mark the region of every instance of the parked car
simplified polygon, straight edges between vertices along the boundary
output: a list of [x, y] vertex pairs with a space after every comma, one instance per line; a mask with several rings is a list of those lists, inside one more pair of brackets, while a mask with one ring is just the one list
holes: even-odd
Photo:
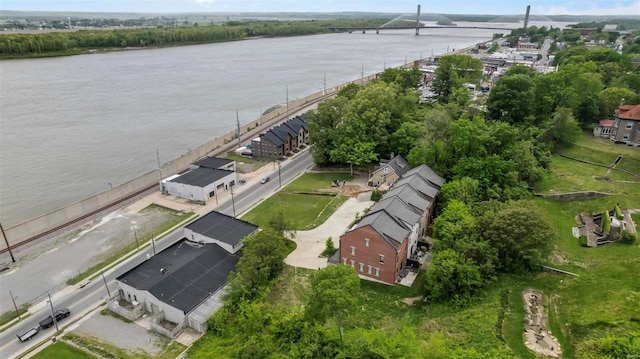
[[[70, 310], [67, 308], [62, 308], [64, 309], [59, 309], [55, 311], [55, 317], [58, 322], [63, 319], [68, 317], [70, 314]], [[39, 326], [44, 329], [52, 327], [54, 323], [52, 315], [49, 315], [49, 316], [39, 322]]]
[[262, 184], [263, 184], [267, 183], [270, 179], [271, 178], [267, 176], [267, 177], [262, 178], [260, 182]]
[[22, 334], [18, 334], [17, 336], [21, 342], [24, 342], [29, 340], [39, 332], [39, 329], [37, 328], [31, 328], [24, 333]]

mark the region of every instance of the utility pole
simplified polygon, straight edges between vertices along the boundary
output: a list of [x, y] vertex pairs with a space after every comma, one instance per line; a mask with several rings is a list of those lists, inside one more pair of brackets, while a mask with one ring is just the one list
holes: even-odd
[[238, 148], [242, 147], [241, 142], [242, 142], [241, 137], [241, 132], [239, 118], [238, 110], [236, 110], [236, 114], [237, 130], [238, 144]]
[[151, 243], [154, 256], [156, 254], [155, 243], [155, 239], [153, 235], [151, 237]]
[[363, 85], [364, 83], [364, 64], [362, 64], [361, 69], [361, 79]]
[[19, 320], [21, 320], [21, 318], [20, 313], [16, 304], [15, 299], [11, 291], [12, 290], [9, 290], [11, 298]]
[[108, 295], [109, 299], [111, 296], [110, 291], [108, 287], [106, 279], [102, 270], [101, 271], [102, 279], [103, 279]]
[[138, 252], [140, 249], [137, 235], [136, 226], [135, 222], [131, 223], [133, 224], [134, 237], [136, 242]]
[[282, 184], [281, 183], [281, 164], [279, 160], [277, 161], [278, 163], [278, 176], [279, 182], [279, 186], [280, 188]]
[[49, 300], [51, 311], [51, 316], [55, 325], [57, 333], [59, 330], [58, 325], [53, 306], [51, 297], [50, 292], [47, 292]]
[[289, 105], [288, 88], [288, 84], [286, 87], [286, 120], [290, 119], [289, 118]]
[[17, 262], [16, 261], [11, 249], [11, 247], [6, 236], [6, 234], [0, 222], [0, 231], [1, 231], [9, 253], [13, 263]]
[[162, 181], [162, 172], [159, 153], [159, 149], [158, 147], [156, 151], [157, 159], [158, 169], [159, 171], [160, 181]]
[[324, 74], [324, 79], [323, 92], [323, 96], [326, 96], [327, 92], [326, 87], [326, 71]]
[[234, 217], [236, 217], [235, 203], [234, 198], [233, 188], [231, 189], [232, 201], [232, 205]]

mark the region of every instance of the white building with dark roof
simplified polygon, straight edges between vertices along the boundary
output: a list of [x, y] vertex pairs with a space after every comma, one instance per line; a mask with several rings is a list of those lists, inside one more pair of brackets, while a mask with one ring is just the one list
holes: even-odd
[[226, 191], [236, 183], [236, 172], [234, 171], [203, 167], [198, 167], [180, 175], [172, 176], [162, 180], [161, 187], [164, 193], [195, 201], [206, 203], [210, 199], [216, 196], [219, 191]]
[[132, 321], [149, 312], [152, 316], [150, 323], [151, 329], [174, 339], [186, 327], [190, 327], [202, 333], [207, 329], [206, 320], [223, 305], [222, 297], [228, 276], [234, 269], [242, 254], [240, 249], [242, 240], [256, 232], [258, 227], [247, 222], [216, 212], [211, 212], [185, 227], [185, 237], [117, 278], [118, 293], [107, 301], [108, 308]]

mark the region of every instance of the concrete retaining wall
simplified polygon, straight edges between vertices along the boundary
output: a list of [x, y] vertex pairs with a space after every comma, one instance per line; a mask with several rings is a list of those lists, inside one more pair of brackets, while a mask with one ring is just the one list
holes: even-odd
[[563, 201], [567, 201], [580, 200], [600, 198], [603, 197], [608, 196], [611, 194], [589, 191], [584, 192], [578, 192], [555, 194], [538, 194], [538, 196], [551, 199]]
[[[137, 192], [150, 186], [157, 185], [160, 179], [159, 170], [154, 170], [130, 181], [86, 199], [69, 205], [49, 213], [5, 229], [6, 236], [12, 248], [18, 244], [48, 231], [65, 225]], [[236, 131], [232, 131], [200, 146], [193, 151], [163, 165], [161, 169], [163, 178], [182, 172], [188, 169], [189, 164], [208, 155], [220, 155], [226, 148], [225, 144], [235, 148], [234, 143], [237, 143]], [[249, 123], [242, 126], [240, 130], [245, 143], [279, 121], [287, 120], [286, 116], [287, 110], [286, 105], [281, 105], [274, 110]], [[376, 78], [376, 74], [328, 89], [326, 96], [321, 92], [317, 92], [303, 98], [289, 102], [289, 113], [292, 114], [325, 97], [332, 97], [343, 87], [351, 83], [364, 84]], [[0, 251], [6, 251], [6, 242], [0, 241]], [[65, 227], [66, 230], [74, 227]], [[83, 223], [77, 223], [77, 227]]]

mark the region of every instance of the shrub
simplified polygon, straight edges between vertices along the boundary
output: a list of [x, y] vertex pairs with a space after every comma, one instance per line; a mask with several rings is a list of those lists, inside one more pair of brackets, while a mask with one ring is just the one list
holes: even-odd
[[627, 229], [624, 229], [624, 230], [616, 235], [616, 239], [625, 244], [634, 244], [636, 241], [637, 237], [638, 236]]
[[380, 200], [382, 196], [382, 192], [378, 190], [373, 190], [370, 197], [371, 201], [372, 201], [376, 202]]
[[587, 237], [587, 236], [582, 235], [584, 236], [580, 236], [579, 241], [579, 242], [582, 247], [586, 247], [588, 246]]
[[607, 234], [610, 232], [611, 226], [611, 219], [610, 219], [608, 211], [604, 211], [602, 217], [602, 228], [604, 233]]
[[617, 219], [622, 220], [624, 217], [621, 211], [619, 204], [616, 204], [614, 208], [615, 214]]
[[337, 249], [334, 244], [333, 241], [332, 237], [331, 236], [327, 238], [326, 243], [326, 247], [324, 251], [323, 250], [322, 255], [326, 257], [330, 257], [335, 253]]

